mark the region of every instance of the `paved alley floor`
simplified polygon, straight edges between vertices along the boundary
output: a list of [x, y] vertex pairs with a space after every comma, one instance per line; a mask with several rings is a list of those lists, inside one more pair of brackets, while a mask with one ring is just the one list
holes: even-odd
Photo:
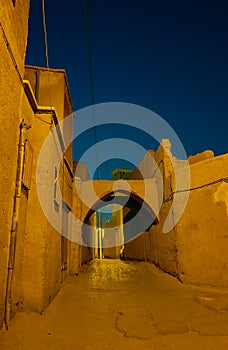
[[18, 313], [11, 322], [9, 331], [0, 331], [0, 349], [9, 350], [29, 350], [52, 349], [56, 350], [117, 349], [157, 349], [183, 350], [194, 349], [209, 350], [228, 349], [228, 294], [214, 291], [184, 286], [174, 278], [157, 270], [153, 265], [146, 263], [127, 262], [115, 260], [95, 260], [87, 265], [83, 266], [79, 276], [69, 276], [64, 283], [58, 295], [42, 315], [31, 313]]

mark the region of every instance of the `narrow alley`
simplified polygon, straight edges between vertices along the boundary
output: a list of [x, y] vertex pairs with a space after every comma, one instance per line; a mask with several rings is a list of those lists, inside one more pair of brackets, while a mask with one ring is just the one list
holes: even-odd
[[228, 15], [226, 1], [218, 2], [152, 1], [104, 1], [0, 0], [0, 187], [0, 350], [95, 350], [99, 349], [154, 350], [228, 350], [228, 194], [227, 107], [227, 59]]
[[183, 285], [175, 278], [157, 269], [154, 265], [143, 262], [134, 262], [122, 261], [114, 260], [95, 260], [83, 266], [79, 276], [69, 276], [55, 299], [41, 315], [36, 313], [20, 312], [11, 321], [9, 331], [0, 331], [0, 349], [14, 350], [49, 349], [61, 350], [76, 349], [167, 349], [171, 350], [184, 349], [227, 349], [228, 343], [228, 294], [213, 290], [209, 290]]

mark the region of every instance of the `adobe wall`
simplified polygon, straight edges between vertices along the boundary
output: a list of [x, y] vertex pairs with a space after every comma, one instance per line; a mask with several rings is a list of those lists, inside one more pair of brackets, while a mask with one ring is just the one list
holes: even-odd
[[[7, 135], [7, 148], [4, 155], [6, 159], [10, 159], [11, 168], [12, 174], [8, 174], [8, 169], [4, 169], [0, 174], [7, 174], [9, 183], [9, 188], [5, 187], [6, 196], [2, 196], [6, 202], [5, 205], [7, 209], [10, 209], [8, 217], [3, 203], [0, 208], [4, 211], [4, 216], [1, 221], [1, 224], [6, 223], [6, 228], [2, 227], [2, 231], [6, 236], [2, 235], [2, 244], [0, 258], [1, 259], [0, 284], [1, 288], [0, 295], [0, 327], [3, 325], [9, 250], [9, 243], [15, 186], [18, 151], [20, 118], [24, 118], [25, 123], [31, 127], [25, 132], [25, 137], [31, 145], [33, 153], [33, 158], [29, 160], [33, 167], [30, 176], [32, 179], [30, 188], [26, 189], [22, 186], [19, 211], [17, 240], [10, 301], [11, 317], [20, 309], [28, 310], [28, 309], [40, 312], [45, 308], [54, 297], [58, 291], [64, 278], [69, 274], [71, 249], [70, 241], [65, 238], [50, 225], [41, 208], [39, 202], [36, 189], [36, 169], [38, 156], [42, 145], [45, 139], [50, 132], [52, 121], [52, 115], [43, 113], [35, 114], [21, 84], [18, 87], [17, 96], [12, 95], [18, 108], [14, 115], [15, 121]], [[71, 148], [69, 147], [60, 171], [61, 175], [59, 178], [64, 199], [70, 211], [72, 204], [72, 190], [71, 186], [72, 178], [70, 167], [72, 163], [71, 152]], [[49, 185], [52, 197], [53, 196], [54, 170]], [[59, 216], [59, 220], [62, 220], [63, 211], [62, 200], [58, 204], [60, 209]], [[11, 100], [11, 105], [10, 116], [14, 109], [14, 105]], [[66, 232], [63, 226], [63, 234], [68, 237], [69, 232]], [[1, 185], [6, 186], [6, 184], [1, 178]], [[14, 144], [15, 152], [12, 151], [13, 147], [10, 142]], [[65, 91], [63, 85], [62, 94], [64, 95]], [[11, 135], [14, 135], [14, 140], [11, 140]], [[68, 231], [71, 227], [69, 221], [69, 226]], [[1, 125], [2, 130], [5, 128]], [[55, 100], [53, 97], [53, 105]]]
[[[61, 134], [51, 132], [56, 123], [62, 120], [72, 108], [69, 92], [65, 86], [66, 82], [65, 71], [61, 70], [50, 70], [50, 92], [47, 80], [48, 71], [38, 67], [26, 67], [26, 78], [31, 80], [33, 86], [34, 84], [33, 78], [39, 76], [39, 82], [35, 82], [34, 92], [38, 98], [38, 102], [50, 107], [50, 101], [56, 112], [55, 118], [52, 114], [40, 111], [45, 110], [45, 106], [40, 107], [39, 113], [35, 113], [32, 131], [33, 158], [32, 185], [29, 197], [26, 230], [25, 255], [24, 278], [24, 288], [23, 292], [24, 300], [24, 308], [39, 311], [43, 310], [55, 296], [60, 288], [62, 282], [72, 269], [71, 258], [78, 248], [77, 244], [71, 245], [72, 226], [71, 217], [71, 210], [73, 210], [73, 174], [72, 151], [70, 146], [62, 156], [63, 151], [61, 137], [64, 137], [65, 132], [71, 133], [73, 125], [68, 123], [69, 130], [64, 129]], [[53, 151], [48, 152], [45, 160], [49, 165], [53, 164], [53, 156], [52, 152], [56, 152], [59, 157], [60, 165], [58, 170], [54, 166], [47, 171], [41, 167], [39, 171], [43, 173], [41, 177], [43, 191], [48, 197], [47, 203], [52, 206], [47, 208], [47, 214], [50, 213], [59, 224], [59, 232], [50, 224], [40, 205], [37, 190], [37, 167], [39, 154], [44, 142], [49, 134], [51, 136]], [[31, 266], [35, 272], [30, 279], [31, 271]], [[74, 254], [74, 259], [79, 259], [79, 256]], [[78, 261], [74, 262], [77, 266]], [[51, 102], [50, 97], [49, 91], [51, 94]], [[59, 184], [59, 188], [55, 184]]]
[[[25, 309], [30, 309], [41, 312], [44, 308], [57, 292], [60, 287], [61, 279], [61, 235], [55, 231], [46, 218], [40, 205], [36, 188], [36, 175], [37, 161], [41, 147], [50, 130], [50, 125], [46, 124], [51, 122], [51, 115], [43, 115], [34, 118], [33, 135], [32, 141], [33, 143], [33, 156], [32, 183], [28, 201], [28, 207], [26, 229], [26, 239], [24, 243], [24, 263], [23, 304]], [[53, 170], [53, 181], [54, 183], [54, 168]], [[50, 186], [53, 188], [53, 182]]]
[[[81, 264], [81, 248], [79, 244], [81, 235], [81, 227], [80, 223], [76, 220], [81, 218], [81, 200], [77, 191], [76, 186], [76, 182], [81, 180], [78, 178], [74, 177], [74, 180], [72, 186], [72, 195], [74, 199], [72, 202], [72, 216], [73, 214], [72, 223], [72, 233], [70, 241], [70, 247], [69, 268], [69, 273], [72, 274], [77, 275], [79, 272]], [[73, 172], [75, 173], [75, 168], [76, 164], [74, 164], [74, 168]]]
[[70, 272], [73, 274], [78, 274], [80, 270], [80, 266], [86, 263], [92, 259], [98, 258], [98, 250], [96, 246], [97, 238], [96, 229], [96, 218], [95, 214], [91, 215], [85, 225], [84, 224], [83, 205], [81, 197], [81, 186], [83, 182], [89, 180], [89, 175], [85, 163], [83, 162], [73, 161], [73, 171], [75, 175], [74, 179], [73, 190], [73, 207], [72, 211], [73, 215], [73, 223], [72, 221], [73, 228], [72, 232], [73, 234], [71, 242], [71, 253], [70, 264], [71, 268]]
[[[182, 281], [186, 283], [191, 283], [196, 285], [215, 286], [219, 288], [228, 287], [228, 271], [227, 267], [228, 255], [228, 185], [226, 181], [219, 181], [223, 178], [227, 178], [228, 172], [228, 154], [214, 157], [212, 151], [206, 151], [189, 158], [191, 179], [189, 195], [188, 201], [183, 214], [176, 226], [172, 230], [166, 234], [162, 233], [162, 229], [170, 208], [172, 204], [172, 200], [164, 201], [159, 214], [159, 224], [151, 227], [150, 232], [145, 232], [137, 238], [126, 245], [127, 259], [148, 260], [154, 263], [163, 270], [177, 277]], [[173, 169], [167, 160], [161, 148], [153, 155], [158, 165], [162, 164], [161, 170], [165, 186], [164, 193], [164, 199], [170, 198], [170, 191], [175, 189], [175, 181]], [[178, 204], [173, 210], [173, 218], [177, 215], [182, 202], [184, 193], [177, 193]], [[148, 155], [147, 153], [137, 168], [150, 168], [149, 177], [154, 172], [148, 165]], [[177, 160], [176, 161], [179, 167], [176, 171], [177, 176], [183, 176], [185, 163]], [[140, 174], [137, 169], [132, 175], [139, 178]]]
[[[39, 106], [52, 106], [55, 108], [58, 118], [58, 122], [60, 122], [67, 117], [73, 113], [73, 107], [70, 94], [66, 73], [64, 69], [48, 69], [43, 67], [39, 67], [26, 65], [25, 70], [25, 79], [29, 80], [34, 95]], [[63, 135], [66, 139], [71, 136], [71, 141], [72, 139], [73, 130], [70, 130], [68, 123], [63, 125], [62, 129]], [[70, 144], [65, 153], [65, 156], [71, 168], [73, 168], [72, 157], [72, 144]]]
[[[0, 55], [1, 59], [0, 76], [0, 128], [1, 132], [0, 145], [1, 150], [0, 155], [0, 163], [1, 167], [0, 176], [1, 193], [0, 200], [0, 230], [1, 234], [0, 247], [0, 328], [3, 323], [6, 286], [10, 233], [11, 227], [13, 206], [18, 152], [19, 128], [21, 120], [25, 114], [23, 88], [19, 77], [23, 77], [24, 71], [24, 61], [27, 42], [28, 22], [29, 0], [17, 0], [15, 8], [12, 1], [0, 0], [0, 16], [1, 20], [0, 35]], [[32, 112], [28, 111], [27, 119]], [[18, 285], [18, 292], [20, 295], [20, 288]], [[15, 67], [15, 61], [17, 65], [17, 70]]]
[[[11, 315], [13, 316], [16, 312], [24, 307], [23, 286], [24, 275], [23, 273], [25, 261], [25, 253], [24, 248], [26, 241], [27, 236], [26, 233], [26, 229], [28, 202], [30, 194], [30, 188], [25, 187], [26, 183], [22, 180], [22, 186], [19, 207], [18, 226], [18, 230], [16, 240], [16, 246], [15, 259], [11, 292], [12, 290], [11, 301]], [[21, 100], [21, 111], [23, 114], [23, 118], [26, 125], [30, 127], [25, 133], [26, 145], [29, 141], [30, 146], [32, 143], [32, 131], [34, 124], [34, 114], [29, 104], [25, 94], [23, 94]], [[29, 158], [27, 165], [24, 164], [24, 170], [28, 171], [28, 175], [30, 178], [31, 173], [29, 169], [32, 165], [32, 158]], [[19, 141], [18, 137], [16, 144], [18, 145]], [[13, 184], [15, 189], [15, 178]], [[9, 256], [9, 250], [8, 253]]]
[[141, 261], [146, 260], [145, 255], [145, 236], [143, 236], [147, 233], [144, 233], [134, 239], [126, 243], [125, 246], [126, 259], [130, 260], [134, 260]]
[[[61, 283], [70, 271], [77, 270], [81, 257], [78, 243], [72, 244], [69, 238], [71, 226], [70, 218], [67, 226], [62, 224], [62, 232], [64, 237], [51, 226], [40, 207], [36, 187], [36, 171], [38, 155], [43, 142], [48, 134], [53, 123], [51, 115], [44, 112], [36, 113], [40, 105], [53, 106], [57, 112], [58, 122], [74, 111], [72, 105], [65, 70], [51, 70], [48, 74], [47, 69], [38, 67], [28, 67], [24, 69], [28, 30], [29, 0], [17, 0], [14, 7], [13, 2], [0, 0], [0, 15], [1, 19], [0, 36], [0, 54], [1, 58], [0, 77], [0, 122], [1, 138], [0, 145], [1, 149], [0, 158], [1, 169], [0, 174], [1, 195], [0, 200], [0, 229], [1, 233], [0, 248], [0, 329], [3, 324], [4, 318], [10, 241], [16, 179], [16, 173], [18, 166], [18, 148], [21, 123], [23, 119], [29, 129], [25, 131], [26, 147], [31, 146], [31, 152], [29, 157], [25, 156], [23, 168], [27, 173], [27, 177], [33, 179], [28, 188], [22, 180], [22, 190], [19, 202], [19, 213], [16, 225], [18, 227], [16, 243], [14, 266], [9, 270], [13, 272], [9, 304], [8, 302], [11, 318], [19, 309], [40, 311], [44, 309], [59, 290]], [[65, 152], [59, 179], [63, 196], [66, 204], [58, 203], [59, 209], [59, 221], [64, 215], [68, 217], [69, 211], [73, 208], [72, 189], [71, 183], [73, 178], [72, 145]], [[29, 86], [24, 84], [23, 79], [24, 77], [30, 81], [34, 92], [28, 96]], [[49, 184], [51, 193], [53, 197], [54, 170]], [[63, 135], [69, 137], [73, 129], [63, 128]], [[51, 86], [51, 99], [50, 97], [49, 82]], [[74, 258], [74, 266], [72, 266], [72, 258]], [[28, 165], [24, 165], [28, 159]]]
[[[131, 241], [126, 244], [126, 254], [127, 258], [137, 260], [147, 260], [153, 262], [163, 270], [173, 275], [177, 276], [177, 245], [175, 228], [170, 231], [168, 235], [164, 235], [161, 231], [171, 206], [171, 201], [167, 202], [163, 201], [159, 214], [159, 223], [151, 227], [150, 231], [139, 235], [136, 239]], [[170, 194], [170, 177], [173, 172], [173, 167], [169, 158], [170, 150], [171, 146], [169, 140], [163, 140], [161, 145], [158, 148], [156, 152], [149, 150], [139, 164], [136, 170], [131, 174], [131, 179], [156, 178], [159, 195], [163, 196], [162, 182], [164, 186], [164, 199], [168, 198]], [[151, 156], [155, 161], [156, 162], [151, 161]]]
[[191, 165], [191, 188], [197, 188], [190, 192], [189, 200], [184, 213], [176, 228], [177, 232], [178, 250], [178, 273], [179, 277], [183, 282], [209, 286], [223, 287], [228, 288], [228, 190], [228, 183], [223, 181], [213, 184], [213, 182], [222, 178], [226, 178], [228, 174], [228, 154], [208, 159]]
[[93, 258], [96, 258], [97, 256], [95, 252], [94, 245], [98, 245], [96, 240], [97, 236], [95, 226], [96, 228], [96, 217], [94, 213], [89, 219], [86, 224], [83, 224], [82, 226], [80, 250], [80, 265], [86, 264], [89, 261]]

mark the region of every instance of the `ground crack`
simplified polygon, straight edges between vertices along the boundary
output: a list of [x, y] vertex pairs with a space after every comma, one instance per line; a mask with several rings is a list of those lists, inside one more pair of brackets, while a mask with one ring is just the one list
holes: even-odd
[[123, 337], [130, 338], [138, 340], [144, 340], [144, 341], [148, 339], [142, 338], [143, 337], [128, 334], [128, 331], [123, 329], [119, 327], [118, 323], [119, 323], [121, 317], [123, 317], [124, 313], [119, 311], [118, 312], [118, 313], [116, 317], [115, 324], [115, 329], [119, 332], [123, 334]]

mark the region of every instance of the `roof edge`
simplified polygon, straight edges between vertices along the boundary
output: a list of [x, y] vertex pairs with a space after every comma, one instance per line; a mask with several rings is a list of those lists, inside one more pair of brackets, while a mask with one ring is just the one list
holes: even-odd
[[47, 71], [59, 73], [64, 74], [65, 83], [66, 85], [69, 98], [72, 108], [72, 109], [74, 113], [74, 108], [71, 95], [68, 81], [67, 76], [66, 70], [65, 69], [55, 68], [50, 68], [39, 66], [25, 64], [25, 68], [32, 69], [37, 69], [41, 71]]

